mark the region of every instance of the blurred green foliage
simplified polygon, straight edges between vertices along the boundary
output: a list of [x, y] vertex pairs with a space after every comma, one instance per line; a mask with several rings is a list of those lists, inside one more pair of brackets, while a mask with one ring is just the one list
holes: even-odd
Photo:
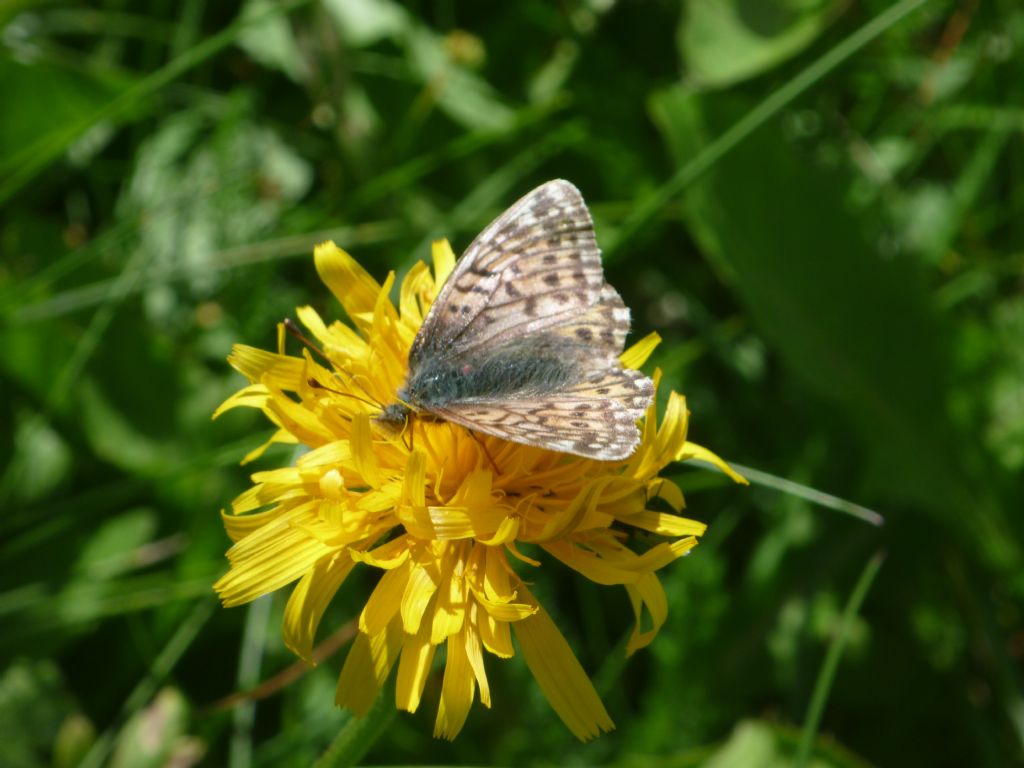
[[[652, 647], [625, 661], [620, 650], [631, 621], [626, 598], [546, 563], [535, 586], [601, 690], [618, 730], [582, 746], [557, 722], [521, 662], [491, 663], [495, 709], [477, 708], [454, 745], [429, 738], [439, 681], [431, 682], [420, 714], [396, 716], [365, 758], [372, 763], [779, 766], [792, 764], [825, 655], [841, 635], [846, 650], [829, 690], [811, 763], [817, 766], [1024, 764], [1024, 710], [1020, 663], [1024, 648], [1024, 486], [1024, 184], [1024, 9], [1012, 0], [722, 0], [477, 3], [328, 0], [289, 3], [70, 3], [23, 0], [0, 7], [0, 506], [0, 741], [5, 766], [310, 765], [348, 720], [332, 703], [339, 654], [259, 701], [217, 703], [293, 667], [280, 638], [282, 594], [233, 611], [216, 610], [210, 588], [228, 545], [217, 514], [248, 482], [237, 461], [269, 433], [258, 415], [234, 412], [212, 425], [211, 410], [242, 383], [223, 361], [233, 341], [273, 347], [276, 322], [305, 302], [339, 315], [311, 265], [312, 244], [332, 237], [379, 276], [427, 257], [430, 239], [448, 235], [459, 250], [494, 215], [535, 184], [559, 176], [576, 182], [592, 205], [611, 278], [633, 309], [637, 334], [657, 330], [665, 339], [654, 360], [693, 410], [691, 437], [735, 461], [883, 512], [883, 529], [766, 486], [739, 491], [698, 468], [679, 468], [691, 514], [712, 526], [695, 554], [663, 571], [671, 618]], [[348, 583], [323, 622], [324, 640], [356, 616], [370, 585], [366, 573]], [[843, 624], [843, 609], [867, 561], [880, 550], [888, 556], [859, 613]], [[277, 450], [260, 467], [290, 461]]]

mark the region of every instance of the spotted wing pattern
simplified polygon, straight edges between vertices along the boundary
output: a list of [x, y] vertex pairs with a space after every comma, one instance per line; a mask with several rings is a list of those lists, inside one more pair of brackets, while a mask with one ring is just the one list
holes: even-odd
[[619, 368], [608, 369], [562, 391], [543, 396], [487, 402], [479, 400], [452, 403], [433, 412], [445, 419], [474, 430], [506, 440], [605, 461], [623, 460], [632, 454], [639, 440], [637, 422], [651, 402], [654, 390], [651, 380], [638, 371]]
[[573, 345], [584, 345], [587, 349], [587, 353], [584, 357], [584, 363], [587, 370], [603, 370], [610, 366], [614, 367], [618, 366], [618, 358], [622, 353], [630, 327], [630, 312], [615, 289], [609, 284], [605, 282], [596, 303], [583, 312], [579, 313], [563, 324], [552, 330], [552, 333], [565, 338], [567, 342]]
[[522, 198], [481, 232], [462, 256], [431, 307], [408, 355], [411, 368], [421, 359], [457, 357], [486, 346], [490, 342], [501, 341], [571, 322], [599, 300], [605, 283], [592, 220], [579, 191], [570, 183], [559, 179], [540, 186]]

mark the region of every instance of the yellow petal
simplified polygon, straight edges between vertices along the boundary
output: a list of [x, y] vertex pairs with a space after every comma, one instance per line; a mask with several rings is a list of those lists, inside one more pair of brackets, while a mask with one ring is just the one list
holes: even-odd
[[[430, 622], [421, 622], [419, 629], [414, 635], [406, 635], [402, 649], [395, 689], [396, 707], [414, 713], [419, 705], [435, 653], [436, 646], [430, 643]], [[429, 606], [425, 612], [430, 610]]]
[[364, 481], [373, 488], [379, 488], [382, 482], [377, 455], [373, 449], [372, 436], [369, 416], [365, 414], [356, 414], [352, 421], [352, 431], [350, 439], [351, 453], [357, 469]]
[[275, 420], [282, 428], [286, 429], [303, 443], [316, 446], [333, 441], [335, 437], [317, 414], [287, 397], [283, 393], [277, 392], [274, 397], [269, 399], [265, 407], [265, 412]]
[[483, 645], [489, 652], [501, 658], [511, 658], [514, 654], [514, 647], [512, 643], [510, 624], [506, 622], [500, 621], [486, 612], [482, 612], [479, 616], [478, 623], [478, 628]]
[[221, 513], [222, 520], [229, 538], [236, 542], [244, 538], [278, 517], [287, 511], [287, 507], [275, 506], [274, 508], [258, 513], [244, 515]]
[[[314, 251], [315, 264], [321, 279], [329, 288], [342, 305], [350, 318], [358, 325], [362, 325], [362, 318], [371, 313], [377, 301], [381, 286], [348, 254], [330, 241], [317, 245]], [[364, 329], [368, 330], [369, 324]]]
[[432, 258], [434, 270], [434, 280], [437, 291], [446, 282], [456, 263], [456, 258], [450, 244], [447, 239], [442, 239], [432, 242]]
[[283, 632], [285, 645], [301, 658], [313, 664], [312, 656], [316, 630], [329, 603], [355, 564], [350, 558], [341, 557], [336, 553], [319, 561], [298, 583], [290, 596], [284, 613]]
[[405, 478], [403, 484], [402, 503], [424, 508], [426, 504], [425, 494], [426, 484], [426, 467], [427, 459], [426, 454], [421, 450], [417, 449], [412, 451], [407, 462]]
[[227, 553], [233, 567], [213, 585], [225, 606], [239, 605], [280, 588], [300, 578], [323, 557], [332, 553], [335, 549], [310, 536], [295, 525], [312, 522], [311, 505], [307, 505], [301, 512], [284, 515], [263, 526], [235, 544]]
[[676, 457], [678, 461], [685, 461], [691, 459], [698, 459], [710, 463], [718, 468], [736, 482], [745, 485], [749, 485], [749, 482], [741, 475], [734, 470], [723, 460], [715, 454], [707, 449], [687, 441]]
[[432, 619], [431, 642], [437, 644], [461, 630], [465, 618], [466, 598], [461, 570], [463, 561], [459, 553], [464, 549], [464, 545], [450, 545], [458, 548], [448, 559], [453, 570], [443, 575], [437, 594], [434, 613]]
[[269, 398], [269, 390], [261, 384], [250, 384], [229, 397], [214, 411], [212, 419], [216, 419], [226, 411], [239, 407], [246, 407], [262, 409]]
[[277, 354], [245, 345], [235, 344], [228, 358], [228, 363], [252, 382], [260, 382], [271, 385], [277, 389], [294, 390], [303, 380], [304, 362], [302, 358]]
[[541, 542], [550, 540], [561, 536], [568, 531], [576, 530], [578, 524], [583, 520], [586, 515], [593, 513], [600, 499], [603, 489], [614, 479], [610, 476], [603, 476], [587, 483], [565, 509], [553, 515], [543, 528], [536, 541]]
[[434, 737], [453, 740], [463, 726], [471, 707], [475, 690], [475, 679], [467, 656], [464, 639], [460, 633], [449, 637], [447, 645], [447, 654], [440, 703], [434, 730]]
[[372, 637], [359, 632], [350, 650], [337, 683], [335, 701], [338, 706], [348, 708], [358, 717], [363, 717], [367, 714], [399, 655], [404, 637], [399, 621], [392, 621], [385, 630]]
[[539, 607], [538, 613], [515, 624], [513, 628], [525, 661], [552, 707], [572, 733], [583, 742], [615, 728], [596, 691], [566, 641], [550, 617], [523, 586], [527, 599]]
[[422, 564], [417, 562], [412, 565], [401, 601], [401, 612], [404, 630], [408, 633], [417, 633], [421, 628], [423, 617], [431, 615], [427, 608], [432, 606], [433, 598], [437, 590], [440, 579], [440, 575], [435, 565]]
[[365, 552], [353, 549], [349, 551], [353, 560], [365, 563], [374, 567], [385, 569], [391, 569], [401, 566], [409, 557], [408, 537], [400, 536], [372, 550]]
[[286, 430], [280, 428], [265, 442], [256, 448], [246, 454], [240, 463], [243, 466], [257, 459], [272, 445], [277, 443], [296, 444], [299, 442], [297, 438]]
[[[635, 583], [626, 587], [633, 608], [636, 621], [634, 630], [627, 644], [626, 653], [630, 655], [639, 649], [649, 645], [665, 622], [668, 612], [668, 605], [664, 590], [658, 578], [652, 573], [648, 573]], [[646, 631], [641, 631], [641, 627], [644, 607], [648, 609], [651, 618], [652, 628]]]
[[345, 487], [344, 479], [336, 468], [332, 468], [322, 475], [319, 481], [319, 490], [326, 499], [335, 500], [340, 499]]
[[640, 576], [640, 569], [635, 567], [638, 558], [636, 554], [616, 541], [599, 542], [594, 538], [589, 538], [586, 549], [571, 541], [559, 541], [546, 543], [543, 548], [568, 566], [595, 583], [607, 586], [625, 584], [635, 582]]
[[328, 336], [328, 332], [327, 327], [317, 311], [312, 306], [304, 305], [296, 308], [296, 314], [299, 320], [313, 335], [318, 340], [322, 340]]
[[682, 511], [685, 507], [685, 499], [681, 490], [675, 483], [666, 479], [658, 477], [649, 482], [646, 489], [646, 504], [655, 499], [663, 500], [666, 503], [677, 513]]
[[352, 461], [351, 447], [348, 439], [331, 441], [330, 442], [315, 448], [300, 456], [296, 461], [297, 467], [305, 469], [327, 465], [332, 467], [332, 471], [337, 471], [337, 465], [347, 464]]
[[637, 369], [641, 368], [651, 354], [661, 341], [661, 337], [656, 333], [650, 333], [645, 337], [632, 345], [620, 355], [620, 361], [624, 367], [628, 368]]
[[382, 631], [395, 616], [399, 610], [409, 573], [407, 561], [402, 566], [386, 571], [378, 582], [360, 615], [359, 624], [360, 631], [372, 637]]
[[409, 270], [402, 282], [399, 297], [400, 314], [403, 320], [413, 323], [417, 328], [422, 321], [424, 314], [421, 310], [419, 298], [424, 292], [424, 288], [431, 280], [427, 266], [419, 260]]
[[516, 598], [516, 594], [511, 581], [511, 569], [501, 549], [486, 548], [482, 550], [486, 556], [483, 577], [483, 590], [488, 599], [492, 601], [501, 601], [508, 602]]
[[526, 603], [509, 602], [488, 600], [483, 594], [474, 592], [475, 599], [485, 611], [496, 620], [500, 622], [515, 622], [528, 617], [536, 613], [536, 606]]
[[498, 526], [492, 537], [478, 537], [479, 543], [489, 546], [502, 545], [515, 540], [520, 528], [520, 519], [517, 517], [505, 517]]
[[695, 537], [689, 536], [674, 541], [657, 545], [641, 555], [638, 559], [638, 568], [644, 571], [652, 572], [660, 569], [675, 560], [686, 555], [697, 545], [698, 541]]
[[616, 517], [621, 521], [635, 527], [654, 532], [660, 535], [673, 537], [682, 536], [700, 536], [704, 534], [707, 528], [706, 524], [672, 514], [648, 511], [644, 511]]
[[489, 685], [485, 669], [480, 637], [476, 629], [477, 623], [477, 611], [473, 610], [469, 621], [465, 624], [463, 633], [464, 645], [466, 656], [480, 690], [480, 700], [483, 705], [490, 708], [491, 704]]

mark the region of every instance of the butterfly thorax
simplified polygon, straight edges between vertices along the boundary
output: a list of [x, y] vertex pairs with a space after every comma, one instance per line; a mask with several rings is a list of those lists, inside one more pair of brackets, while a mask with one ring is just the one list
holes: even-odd
[[416, 408], [427, 410], [442, 408], [453, 402], [529, 397], [557, 391], [580, 379], [581, 369], [576, 347], [555, 337], [545, 335], [525, 343], [519, 341], [498, 345], [453, 359], [431, 358], [420, 361], [411, 370], [403, 393], [398, 396]]
[[532, 397], [558, 391], [579, 380], [584, 369], [579, 358], [579, 350], [575, 345], [557, 337], [545, 335], [526, 344], [518, 342], [504, 344], [473, 354], [451, 359], [425, 358], [412, 365], [405, 386], [396, 393], [398, 401], [385, 407], [376, 420], [386, 425], [401, 426], [411, 412], [423, 412], [427, 414], [452, 404], [478, 400], [492, 401], [520, 397]]

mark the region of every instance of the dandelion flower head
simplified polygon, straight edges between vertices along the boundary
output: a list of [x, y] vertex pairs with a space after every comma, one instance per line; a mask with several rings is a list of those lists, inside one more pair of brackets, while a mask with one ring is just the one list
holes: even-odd
[[[251, 382], [221, 405], [216, 415], [237, 407], [259, 408], [277, 429], [268, 442], [245, 457], [254, 460], [273, 442], [305, 446], [295, 465], [253, 473], [253, 486], [237, 497], [222, 518], [233, 544], [227, 554], [231, 568], [214, 586], [225, 606], [238, 606], [294, 583], [284, 614], [284, 641], [295, 654], [312, 663], [315, 634], [328, 605], [355, 567], [373, 568], [381, 575], [358, 618], [358, 630], [337, 682], [336, 703], [364, 716], [395, 669], [395, 706], [413, 713], [418, 708], [439, 647], [446, 649], [434, 735], [452, 740], [463, 726], [476, 698], [488, 708], [492, 699], [484, 659], [522, 657], [553, 709], [573, 734], [584, 741], [614, 727], [604, 705], [562, 633], [527, 585], [543, 565], [557, 561], [597, 584], [625, 586], [632, 607], [634, 627], [626, 648], [630, 654], [650, 643], [666, 620], [668, 605], [656, 571], [691, 551], [706, 525], [680, 516], [685, 501], [678, 486], [658, 474], [671, 463], [695, 458], [710, 462], [740, 482], [745, 482], [713, 453], [686, 440], [688, 414], [683, 396], [670, 392], [659, 424], [653, 402], [642, 421], [640, 445], [628, 459], [612, 462], [589, 459], [474, 434], [452, 423], [413, 418], [403, 435], [385, 433], [374, 420], [405, 380], [409, 349], [437, 292], [456, 262], [447, 240], [433, 244], [433, 270], [418, 262], [401, 281], [397, 307], [392, 303], [393, 272], [381, 285], [345, 252], [329, 241], [315, 248], [316, 270], [342, 305], [351, 323], [326, 322], [309, 305], [296, 314], [319, 352], [287, 353], [285, 327], [280, 327], [277, 353], [237, 344], [228, 361]], [[620, 359], [627, 368], [640, 368], [659, 341], [654, 334], [629, 347]], [[638, 554], [628, 546], [630, 528], [655, 533], [660, 542]]]

